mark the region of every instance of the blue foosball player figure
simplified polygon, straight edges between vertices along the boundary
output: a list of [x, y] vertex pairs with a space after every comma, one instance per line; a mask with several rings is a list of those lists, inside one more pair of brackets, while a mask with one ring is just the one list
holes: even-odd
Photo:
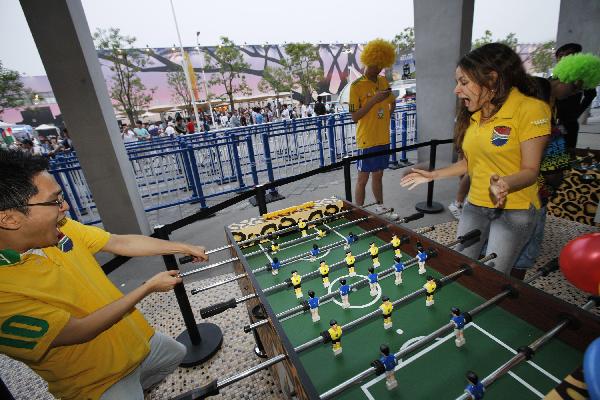
[[349, 232], [348, 237], [347, 235], [345, 239], [346, 243], [344, 247], [345, 250], [349, 250], [351, 247], [350, 245], [358, 241], [358, 236], [357, 236], [351, 232]]
[[424, 249], [421, 243], [417, 241], [416, 248], [417, 246], [417, 250], [418, 266], [419, 266], [418, 273], [422, 275], [422, 274], [426, 273], [425, 264], [426, 259], [427, 261], [427, 254]]
[[376, 268], [380, 266], [379, 260], [378, 257], [378, 252], [379, 250], [377, 246], [374, 242], [371, 242], [370, 245], [369, 251], [372, 259], [373, 267]]
[[390, 353], [390, 348], [385, 344], [380, 345], [380, 352], [381, 356], [379, 359], [372, 362], [371, 366], [375, 368], [377, 376], [385, 372], [386, 376], [386, 386], [387, 390], [392, 390], [398, 386], [398, 383], [395, 377], [395, 368], [397, 364], [397, 361], [394, 355]]
[[281, 264], [277, 257], [274, 257], [269, 265], [268, 263], [267, 266], [267, 267], [271, 266], [270, 267], [272, 274], [273, 275], [277, 275], [279, 272], [280, 267], [281, 269]]
[[276, 254], [279, 250], [280, 247], [276, 240], [271, 243], [271, 252], [272, 254]]
[[322, 278], [323, 285], [326, 289], [330, 285], [329, 278], [329, 267], [325, 262], [323, 259], [320, 263], [319, 270], [320, 274]]
[[428, 307], [433, 305], [435, 301], [434, 302], [433, 296], [435, 291], [437, 287], [437, 284], [435, 280], [432, 276], [428, 276], [427, 278], [427, 282], [425, 283], [423, 287], [425, 288], [427, 294], [426, 295], [426, 306]]
[[310, 261], [312, 262], [316, 261], [316, 257], [319, 255], [320, 251], [320, 250], [317, 244], [313, 244], [312, 248], [310, 251], [310, 256], [311, 254]]
[[377, 295], [378, 278], [378, 274], [375, 272], [374, 267], [369, 267], [368, 272], [369, 272], [368, 277], [370, 288], [370, 295], [373, 297]]
[[295, 291], [296, 298], [302, 298], [303, 294], [301, 288], [301, 277], [295, 269], [291, 273], [291, 277], [290, 279]]
[[454, 330], [455, 334], [455, 343], [457, 347], [461, 347], [465, 344], [464, 333], [464, 329], [466, 322], [465, 316], [461, 315], [460, 309], [456, 307], [452, 307], [451, 312], [452, 318], [451, 316], [451, 321], [455, 326]]
[[317, 322], [320, 320], [320, 316], [318, 311], [319, 303], [319, 297], [316, 297], [315, 292], [311, 290], [307, 292], [309, 297], [308, 302], [308, 306], [309, 304], [312, 320], [313, 322]]
[[402, 284], [402, 273], [405, 267], [405, 266], [400, 257], [396, 256], [394, 259], [395, 263], [394, 262], [395, 274], [395, 282], [394, 280], [395, 285], [399, 285]]
[[345, 308], [349, 308], [350, 306], [349, 299], [350, 287], [347, 283], [346, 279], [341, 279], [340, 282], [340, 286], [339, 291], [342, 301], [342, 307]]
[[345, 261], [347, 265], [348, 271], [349, 276], [355, 276], [356, 274], [354, 265], [355, 263], [355, 258], [352, 254], [351, 251], [347, 251], [346, 254]]
[[469, 398], [473, 400], [479, 400], [483, 399], [484, 395], [485, 389], [484, 385], [480, 382], [478, 376], [472, 371], [467, 371], [466, 378], [469, 383], [465, 389], [465, 392], [470, 396]]

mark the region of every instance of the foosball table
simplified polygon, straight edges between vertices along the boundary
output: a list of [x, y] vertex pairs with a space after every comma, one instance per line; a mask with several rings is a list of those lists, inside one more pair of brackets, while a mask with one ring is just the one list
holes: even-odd
[[[225, 301], [202, 310], [201, 315], [206, 318], [239, 305], [247, 306], [251, 321], [244, 331], [255, 334], [259, 351], [268, 358], [251, 370], [217, 380], [196, 393], [197, 398], [210, 396], [223, 387], [265, 368], [271, 368], [286, 398], [315, 399], [447, 399], [466, 398], [464, 386], [477, 384], [465, 380], [466, 371], [472, 371], [486, 383], [486, 399], [541, 399], [582, 363], [584, 349], [600, 334], [600, 318], [585, 310], [596, 305], [597, 297], [578, 308], [519, 281], [513, 280], [484, 265], [485, 259], [476, 262], [451, 249], [456, 243], [478, 239], [479, 232], [472, 232], [450, 243], [437, 243], [422, 235], [434, 227], [414, 231], [404, 228], [402, 224], [423, 215], [415, 215], [392, 222], [385, 217], [338, 199], [332, 198], [303, 204], [226, 227], [226, 233], [235, 261], [236, 277], [244, 297]], [[554, 271], [549, 264], [527, 281]]]

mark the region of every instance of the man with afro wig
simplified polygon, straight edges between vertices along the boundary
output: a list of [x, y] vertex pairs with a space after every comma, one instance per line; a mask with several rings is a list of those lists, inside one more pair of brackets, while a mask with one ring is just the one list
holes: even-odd
[[[390, 118], [395, 106], [395, 98], [385, 77], [380, 75], [381, 71], [392, 66], [395, 60], [395, 47], [389, 42], [382, 39], [375, 39], [366, 44], [359, 58], [364, 66], [363, 75], [351, 84], [349, 104], [349, 108], [353, 121], [357, 124], [356, 133], [356, 139], [359, 155], [373, 153], [388, 149], [390, 141]], [[371, 187], [377, 204], [375, 212], [382, 213], [389, 210], [383, 205], [383, 194], [382, 181], [383, 173], [389, 162], [389, 155], [380, 155], [357, 161], [358, 173], [355, 192], [355, 201], [359, 206], [364, 204], [365, 196], [365, 189], [370, 176], [372, 177]], [[398, 218], [396, 214], [391, 212], [386, 215], [392, 219]]]

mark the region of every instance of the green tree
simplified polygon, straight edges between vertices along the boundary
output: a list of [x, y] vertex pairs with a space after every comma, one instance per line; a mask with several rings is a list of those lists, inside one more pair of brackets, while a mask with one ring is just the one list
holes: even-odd
[[515, 50], [518, 44], [518, 40], [515, 33], [510, 33], [503, 39], [494, 39], [491, 30], [486, 30], [483, 36], [474, 40], [472, 44], [472, 50], [482, 46], [486, 44], [497, 42], [505, 44]]
[[[172, 91], [171, 96], [172, 100], [177, 104], [183, 104], [185, 109], [188, 113], [188, 115], [192, 115], [194, 111], [193, 110], [192, 98], [189, 91], [187, 84], [186, 78], [183, 69], [179, 69], [167, 73], [167, 84], [171, 87]], [[199, 80], [197, 73], [196, 75], [196, 79]]]
[[392, 43], [396, 46], [397, 56], [405, 55], [409, 54], [413, 52], [415, 48], [414, 27], [406, 27], [401, 33], [396, 35], [392, 41]]
[[130, 124], [134, 125], [136, 120], [148, 106], [152, 98], [155, 88], [147, 89], [137, 74], [148, 64], [148, 57], [143, 51], [132, 49], [137, 38], [130, 36], [125, 36], [120, 33], [120, 29], [116, 28], [102, 29], [98, 28], [93, 36], [96, 48], [103, 51], [102, 57], [112, 62], [110, 68], [113, 73], [109, 87], [109, 94], [119, 111], [125, 113], [128, 117]]
[[309, 43], [291, 43], [284, 46], [287, 58], [282, 61], [283, 67], [288, 71], [292, 78], [293, 86], [299, 88], [303, 99], [305, 103], [309, 103], [312, 98], [312, 93], [323, 78], [324, 74], [323, 70], [319, 65], [320, 56], [319, 55], [318, 47]]
[[547, 76], [550, 69], [553, 65], [554, 61], [554, 53], [555, 41], [548, 41], [541, 44], [532, 52], [531, 57], [531, 61], [533, 68], [533, 72], [541, 73], [545, 76]]
[[267, 93], [274, 92], [277, 100], [279, 100], [279, 94], [285, 92], [290, 92], [294, 84], [291, 75], [287, 73], [284, 68], [279, 68], [265, 67], [262, 78], [258, 84], [258, 89], [263, 93]]
[[251, 66], [244, 60], [241, 50], [228, 38], [222, 35], [221, 42], [215, 50], [213, 55], [205, 54], [205, 60], [208, 69], [215, 69], [218, 71], [208, 82], [210, 86], [222, 85], [229, 100], [230, 106], [230, 110], [234, 110], [234, 95], [239, 93], [245, 95], [249, 95], [253, 93], [248, 85], [242, 72]]
[[16, 71], [4, 68], [0, 60], [0, 116], [6, 108], [22, 106], [24, 103], [24, 98], [28, 95], [21, 80], [18, 72]]

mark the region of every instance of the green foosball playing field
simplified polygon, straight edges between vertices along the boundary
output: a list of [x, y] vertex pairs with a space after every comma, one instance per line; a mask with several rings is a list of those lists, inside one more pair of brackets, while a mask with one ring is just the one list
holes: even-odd
[[[267, 241], [237, 250], [243, 254], [242, 263], [247, 272], [251, 271], [255, 288], [268, 303], [268, 319], [285, 335], [286, 351], [290, 345], [297, 357], [292, 357], [292, 369], [303, 370], [294, 380], [305, 387], [296, 393], [299, 397], [314, 398], [371, 367], [371, 363], [381, 357], [380, 344], [388, 345], [392, 354], [415, 345], [427, 335], [450, 322], [452, 306], [464, 312], [474, 309], [502, 290], [506, 278], [424, 237], [394, 225], [381, 230], [387, 222], [360, 209], [348, 214], [306, 228], [307, 238], [302, 239], [299, 230], [271, 239], [277, 241], [280, 250], [274, 254], [270, 251], [272, 241]], [[399, 359], [394, 374], [398, 386], [390, 390], [386, 387], [386, 374], [372, 374], [334, 397], [345, 399], [454, 399], [462, 395], [467, 384], [465, 373], [469, 370], [476, 371], [480, 378], [487, 376], [516, 354], [521, 346], [526, 346], [545, 333], [538, 320], [558, 301], [536, 291], [523, 311], [535, 313], [536, 307], [542, 307], [534, 318], [537, 327], [514, 314], [524, 296], [502, 300], [499, 304], [511, 303], [507, 308], [494, 305], [478, 313], [464, 328], [465, 344], [457, 348], [455, 332], [451, 329], [433, 340]], [[582, 362], [582, 351], [554, 337], [538, 351], [532, 359], [513, 368], [486, 391], [485, 399], [541, 399]], [[393, 302], [406, 297], [391, 313], [392, 326], [385, 330], [382, 313], [343, 331], [341, 338], [341, 353], [335, 355], [325, 333], [334, 319], [341, 327], [379, 309], [385, 295]], [[374, 265], [368, 250], [372, 241], [379, 249], [379, 267], [374, 270], [380, 273], [394, 267], [394, 251], [389, 243], [392, 233], [404, 237], [407, 242], [401, 245], [402, 259], [406, 266], [398, 283], [394, 272], [379, 277], [373, 292], [368, 284], [368, 269]], [[287, 311], [306, 304], [309, 291], [314, 291], [316, 297], [326, 299], [318, 305], [319, 320], [313, 323], [310, 310], [305, 309], [291, 313]], [[350, 276], [345, 262], [346, 252], [344, 244], [351, 232], [360, 238], [349, 246], [355, 258], [356, 276]], [[420, 275], [415, 258], [418, 242], [422, 242], [425, 250], [435, 247], [435, 251], [425, 263], [426, 272]], [[414, 292], [423, 288], [428, 276], [434, 277], [439, 285], [433, 294], [434, 305], [426, 306], [426, 293], [415, 296]], [[343, 308], [339, 292], [341, 279], [346, 279], [348, 285], [363, 287], [349, 291], [349, 308]], [[331, 284], [326, 288], [318, 271], [321, 260], [331, 267], [328, 277]], [[448, 272], [455, 272], [470, 264], [478, 265], [471, 273], [458, 274], [456, 279], [444, 279]], [[297, 297], [290, 278], [294, 269], [302, 279], [300, 283], [301, 299]], [[275, 257], [282, 263], [277, 274], [273, 274], [271, 266]], [[315, 243], [321, 250], [312, 261], [309, 253]], [[327, 230], [327, 235], [317, 241], [317, 228]], [[558, 317], [541, 324], [553, 327], [559, 321]], [[358, 218], [366, 218], [358, 224], [350, 222]]]

